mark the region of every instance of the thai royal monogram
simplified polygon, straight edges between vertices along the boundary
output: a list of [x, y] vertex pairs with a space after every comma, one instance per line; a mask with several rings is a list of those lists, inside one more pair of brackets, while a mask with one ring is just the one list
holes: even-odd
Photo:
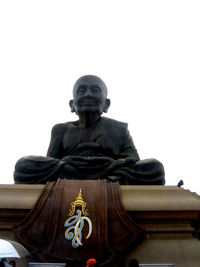
[[[83, 245], [82, 242], [82, 231], [84, 227], [84, 222], [87, 222], [89, 227], [88, 233], [86, 237], [87, 240], [91, 235], [92, 233], [92, 223], [88, 216], [89, 216], [88, 212], [86, 208], [87, 203], [83, 200], [82, 194], [82, 190], [80, 189], [78, 196], [75, 201], [71, 203], [71, 207], [72, 207], [69, 213], [69, 217], [66, 221], [64, 225], [67, 229], [65, 232], [65, 238], [68, 240], [72, 240], [72, 245], [75, 249], [76, 248]], [[77, 215], [73, 214], [77, 213]]]

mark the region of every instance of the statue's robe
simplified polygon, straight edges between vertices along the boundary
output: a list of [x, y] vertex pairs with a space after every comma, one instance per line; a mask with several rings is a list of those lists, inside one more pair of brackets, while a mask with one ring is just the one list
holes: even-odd
[[49, 181], [54, 181], [58, 178], [67, 179], [107, 179], [113, 181], [119, 181], [120, 184], [129, 185], [163, 185], [165, 182], [163, 165], [158, 161], [154, 159], [140, 160], [137, 151], [127, 128], [127, 124], [114, 120], [102, 116], [99, 121], [92, 126], [87, 128], [81, 126], [79, 121], [58, 124], [53, 127], [51, 136], [51, 140], [46, 157], [36, 156], [29, 156], [21, 158], [16, 164], [14, 175], [15, 183], [43, 184]]

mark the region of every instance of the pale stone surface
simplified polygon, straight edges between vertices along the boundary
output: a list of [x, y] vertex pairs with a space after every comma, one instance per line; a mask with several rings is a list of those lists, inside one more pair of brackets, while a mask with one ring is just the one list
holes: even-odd
[[143, 242], [132, 251], [127, 257], [127, 264], [131, 258], [137, 259], [141, 263], [146, 264], [155, 263], [153, 264], [164, 263], [174, 263], [176, 267], [200, 267], [200, 241], [193, 239], [182, 239], [178, 240], [147, 240]]
[[133, 211], [140, 210], [138, 211], [145, 210], [200, 210], [200, 197], [196, 193], [192, 193], [188, 190], [185, 190], [176, 186], [120, 186], [121, 194], [122, 198], [122, 202], [126, 210], [135, 210]]
[[[140, 211], [143, 210], [200, 210], [200, 196], [195, 193], [190, 192], [189, 190], [185, 190], [176, 186], [120, 186], [122, 201], [124, 208], [129, 211], [136, 210]], [[0, 208], [31, 209], [40, 195], [45, 185], [25, 185], [21, 184], [17, 185], [0, 185]]]

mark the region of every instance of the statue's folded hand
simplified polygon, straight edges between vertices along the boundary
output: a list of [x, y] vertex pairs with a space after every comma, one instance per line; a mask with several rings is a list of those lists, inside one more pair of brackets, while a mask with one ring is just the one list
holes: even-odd
[[65, 157], [61, 159], [61, 161], [72, 166], [76, 168], [80, 168], [99, 165], [110, 164], [114, 162], [114, 159], [113, 159], [109, 157], [105, 157], [89, 156], [65, 156]]

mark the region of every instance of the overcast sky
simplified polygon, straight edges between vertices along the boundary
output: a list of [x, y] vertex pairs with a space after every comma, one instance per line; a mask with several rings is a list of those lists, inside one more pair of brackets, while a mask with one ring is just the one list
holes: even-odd
[[72, 86], [80, 76], [87, 74], [93, 74], [102, 78], [108, 87], [111, 106], [106, 116], [129, 123], [129, 129], [141, 158], [155, 158], [161, 161], [165, 168], [167, 185], [176, 185], [180, 179], [184, 180], [184, 188], [200, 193], [200, 165], [199, 161], [200, 145], [200, 129], [199, 125], [200, 107], [200, 2], [191, 0], [185, 1], [170, 0], [164, 1], [105, 0], [33, 1], [0, 1], [0, 102], [1, 121], [0, 156], [1, 167], [0, 184], [13, 183], [13, 177], [14, 165], [19, 158], [26, 155], [45, 155], [49, 144], [51, 128], [54, 124], [78, 119], [70, 111], [68, 103], [72, 96]]

